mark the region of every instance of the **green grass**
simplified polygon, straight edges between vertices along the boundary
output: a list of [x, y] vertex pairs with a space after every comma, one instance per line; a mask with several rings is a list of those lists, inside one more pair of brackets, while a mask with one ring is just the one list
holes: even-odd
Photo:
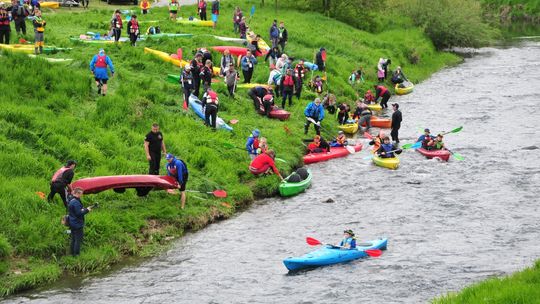
[[[196, 47], [226, 44], [203, 35], [190, 39], [166, 39], [143, 42], [137, 47], [107, 45], [105, 49], [114, 62], [118, 74], [111, 80], [108, 97], [98, 97], [87, 65], [100, 46], [69, 43], [68, 37], [82, 34], [88, 31], [106, 33], [113, 8], [100, 3], [98, 7], [85, 11], [79, 9], [43, 10], [46, 23], [45, 44], [73, 48], [72, 52], [53, 55], [59, 58], [74, 58], [72, 62], [55, 64], [33, 59], [21, 54], [2, 53], [0, 68], [0, 106], [0, 182], [3, 190], [0, 195], [0, 295], [6, 295], [58, 279], [63, 271], [94, 274], [127, 256], [149, 256], [158, 251], [172, 238], [180, 236], [187, 230], [198, 229], [213, 221], [229, 217], [241, 207], [249, 205], [255, 197], [275, 195], [278, 184], [276, 177], [255, 178], [246, 170], [250, 160], [243, 151], [223, 148], [222, 142], [228, 142], [242, 148], [251, 129], [259, 128], [279, 157], [291, 164], [277, 163], [284, 173], [301, 164], [303, 149], [301, 144], [304, 106], [316, 96], [305, 91], [302, 99], [293, 103], [291, 120], [284, 122], [264, 118], [255, 113], [245, 91], [240, 90], [235, 101], [224, 96], [225, 86], [216, 86], [221, 100], [220, 116], [226, 120], [239, 119], [234, 132], [210, 132], [199, 119], [181, 109], [180, 86], [166, 82], [167, 73], [179, 73], [179, 69], [142, 52], [144, 46], [172, 53], [182, 46], [185, 57], [191, 57]], [[338, 95], [338, 101], [352, 102], [355, 92], [346, 81], [352, 70], [362, 66], [367, 73], [366, 82], [360, 88], [362, 93], [374, 83], [378, 57], [392, 57], [393, 66], [401, 65], [409, 77], [415, 82], [423, 80], [437, 70], [461, 60], [455, 55], [437, 52], [422, 30], [415, 28], [404, 19], [401, 25], [389, 25], [388, 30], [373, 35], [315, 13], [281, 10], [277, 17], [286, 22], [291, 40], [286, 52], [297, 58], [312, 60], [314, 51], [322, 46], [328, 49], [329, 89]], [[75, 259], [68, 256], [69, 237], [59, 222], [65, 211], [58, 198], [52, 206], [39, 198], [37, 191], [48, 193], [50, 176], [67, 159], [77, 159], [76, 178], [105, 175], [143, 174], [148, 171], [142, 145], [144, 137], [153, 122], [160, 123], [169, 152], [179, 155], [187, 162], [190, 172], [189, 188], [206, 191], [222, 188], [227, 190], [229, 197], [225, 200], [189, 195], [186, 210], [179, 210], [179, 198], [160, 191], [153, 192], [146, 198], [138, 198], [132, 189], [121, 195], [110, 191], [84, 197], [85, 205], [100, 201], [101, 207], [87, 216], [87, 224], [81, 257]], [[166, 20], [166, 9], [154, 9], [140, 20], [158, 20], [163, 32], [182, 32], [233, 36], [231, 20], [233, 6], [240, 3], [247, 12], [253, 2], [234, 1], [222, 3], [221, 21], [217, 30], [179, 25]], [[255, 31], [266, 37], [269, 25], [276, 16], [272, 8], [258, 8], [252, 24]], [[260, 63], [254, 76], [254, 82], [267, 82], [267, 64]], [[323, 122], [326, 129], [335, 130], [335, 121], [330, 117]], [[194, 7], [183, 7], [180, 14], [186, 17], [195, 12]], [[412, 55], [419, 58], [417, 65], [408, 61]], [[291, 134], [285, 133], [285, 125], [291, 130]]]
[[499, 278], [493, 278], [466, 288], [456, 294], [450, 294], [433, 301], [433, 303], [440, 304], [477, 303], [504, 304], [532, 304], [540, 302], [540, 288], [537, 287], [540, 285], [540, 259], [531, 267], [507, 277]]

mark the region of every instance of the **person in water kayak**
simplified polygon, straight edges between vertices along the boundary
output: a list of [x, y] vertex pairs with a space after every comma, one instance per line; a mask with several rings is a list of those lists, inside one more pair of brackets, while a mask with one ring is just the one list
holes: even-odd
[[249, 166], [250, 172], [255, 175], [267, 174], [271, 174], [273, 172], [280, 177], [281, 181], [283, 178], [279, 171], [275, 165], [275, 152], [272, 150], [268, 150], [267, 152], [259, 155], [253, 160]]
[[427, 128], [425, 129], [424, 130], [424, 134], [420, 136], [417, 140], [417, 142], [421, 142], [422, 144], [422, 148], [426, 149], [430, 148], [428, 146], [428, 143], [434, 139], [436, 138], [430, 134], [430, 130]]
[[402, 151], [401, 149], [397, 149], [395, 145], [390, 142], [390, 138], [387, 136], [383, 137], [383, 142], [380, 147], [376, 152], [379, 157], [384, 158], [391, 158], [395, 157], [394, 152], [399, 155]]
[[314, 138], [312, 143], [308, 144], [307, 148], [308, 148], [309, 153], [316, 153], [325, 152], [329, 153], [330, 151], [330, 146], [326, 140], [319, 135], [316, 135]]
[[354, 233], [351, 229], [349, 229], [344, 231], [344, 237], [339, 246], [341, 249], [346, 250], [356, 249], [356, 239]]
[[377, 151], [380, 147], [383, 141], [384, 136], [385, 138], [385, 133], [381, 130], [378, 135], [369, 142], [369, 145], [373, 145], [374, 146], [372, 150], [373, 152]]
[[436, 138], [429, 141], [427, 145], [430, 151], [431, 150], [440, 150], [445, 149], [445, 146], [443, 140], [443, 136], [442, 134], [438, 134]]
[[339, 131], [337, 136], [334, 141], [333, 140], [330, 144], [331, 147], [343, 147], [348, 145], [348, 142], [346, 137], [344, 133], [344, 131]]

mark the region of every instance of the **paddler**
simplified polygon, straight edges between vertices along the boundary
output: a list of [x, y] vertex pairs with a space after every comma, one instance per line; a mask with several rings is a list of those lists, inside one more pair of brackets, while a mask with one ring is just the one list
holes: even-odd
[[391, 158], [395, 157], [394, 152], [399, 155], [402, 151], [401, 149], [397, 149], [395, 145], [390, 142], [390, 138], [386, 135], [383, 139], [383, 142], [377, 151], [377, 155], [382, 158]]
[[376, 103], [379, 97], [381, 97], [382, 98], [380, 104], [383, 109], [388, 107], [387, 104], [388, 100], [390, 99], [391, 95], [389, 91], [385, 86], [381, 84], [382, 85], [374, 85], [374, 87], [376, 91], [375, 97], [374, 99]]
[[178, 183], [178, 188], [181, 194], [181, 209], [184, 209], [185, 205], [186, 198], [185, 191], [189, 175], [187, 167], [184, 161], [178, 158], [171, 154], [167, 154], [166, 157], [167, 163], [166, 167], [168, 176], [173, 176]]
[[334, 141], [333, 140], [330, 144], [331, 147], [343, 147], [348, 145], [347, 137], [345, 135], [344, 131], [339, 131], [337, 136]]
[[35, 54], [42, 54], [43, 52], [44, 40], [44, 34], [46, 23], [45, 19], [44, 21], [40, 10], [36, 9], [35, 12], [35, 17], [33, 21], [34, 30], [35, 34]]
[[430, 129], [426, 128], [425, 130], [424, 128], [424, 134], [420, 136], [417, 140], [417, 142], [421, 142], [422, 144], [422, 148], [427, 149], [429, 150], [428, 143], [434, 139], [436, 137], [433, 137], [430, 133]]
[[114, 77], [114, 67], [110, 57], [106, 55], [104, 49], [100, 49], [98, 54], [93, 57], [90, 63], [90, 69], [94, 75], [95, 81], [98, 88], [98, 95], [101, 94], [104, 96], [106, 95], [108, 78], [108, 67], [111, 72], [111, 77]]
[[427, 150], [440, 150], [445, 149], [445, 146], [443, 140], [443, 136], [442, 134], [438, 134], [436, 138], [429, 141], [427, 145], [430, 149]]
[[383, 141], [383, 138], [386, 136], [384, 132], [381, 130], [378, 135], [369, 142], [369, 145], [373, 145], [374, 146], [372, 150], [373, 152], [377, 151], [380, 147]]
[[344, 231], [344, 237], [342, 241], [340, 243], [339, 247], [344, 250], [348, 250], [355, 249], [356, 247], [356, 239], [354, 233], [354, 232], [350, 229]]
[[279, 172], [279, 171], [275, 165], [275, 152], [272, 150], [268, 150], [268, 151], [257, 156], [251, 163], [249, 167], [250, 172], [255, 175], [267, 174], [271, 174], [273, 172], [280, 177], [281, 181], [283, 178]]
[[253, 161], [258, 154], [259, 142], [259, 138], [260, 132], [258, 129], [254, 129], [248, 138], [246, 144], [246, 149], [248, 152], [248, 154]]
[[312, 143], [308, 144], [307, 148], [309, 153], [319, 153], [324, 152], [329, 153], [331, 148], [327, 141], [319, 135], [316, 135], [314, 138]]
[[67, 195], [71, 193], [71, 183], [74, 176], [74, 170], [77, 164], [77, 162], [73, 160], [68, 160], [64, 166], [56, 171], [52, 177], [50, 185], [50, 192], [47, 198], [48, 202], [51, 202], [56, 194], [59, 194], [66, 208], [68, 207]]
[[358, 119], [358, 127], [361, 133], [363, 133], [362, 129], [362, 125], [365, 123], [366, 124], [366, 128], [365, 132], [368, 132], [371, 127], [371, 123], [372, 113], [371, 109], [369, 109], [365, 103], [358, 101], [357, 102], [357, 107], [352, 117], [354, 119]]

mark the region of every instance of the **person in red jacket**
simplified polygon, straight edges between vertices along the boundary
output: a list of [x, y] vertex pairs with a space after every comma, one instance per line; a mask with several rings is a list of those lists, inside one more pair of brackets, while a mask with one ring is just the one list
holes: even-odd
[[56, 193], [59, 194], [66, 208], [68, 207], [68, 202], [67, 197], [71, 192], [71, 186], [72, 180], [74, 176], [74, 170], [77, 164], [77, 162], [73, 160], [68, 160], [65, 166], [57, 170], [54, 174], [51, 179], [50, 188], [50, 192], [47, 199], [51, 203]]
[[382, 97], [380, 104], [383, 109], [386, 108], [388, 108], [387, 103], [391, 96], [389, 90], [383, 85], [374, 85], [376, 92], [375, 99], [374, 97], [375, 102], [377, 101], [379, 97]]
[[282, 79], [282, 84], [281, 84], [283, 89], [282, 92], [282, 108], [285, 109], [285, 104], [288, 97], [288, 102], [289, 106], [292, 106], [292, 97], [294, 93], [295, 83], [294, 84], [294, 79], [292, 75], [292, 71], [291, 69], [287, 69], [286, 74]]
[[207, 4], [205, 0], [199, 0], [198, 5], [198, 10], [199, 16], [201, 20], [207, 20], [207, 15], [206, 11], [207, 7]]
[[283, 178], [279, 172], [275, 165], [275, 153], [273, 150], [269, 150], [257, 156], [251, 163], [249, 167], [250, 172], [255, 175], [268, 174], [272, 174], [272, 171], [277, 175], [283, 180]]
[[0, 44], [9, 44], [10, 42], [10, 31], [11, 33], [10, 24], [10, 19], [7, 11], [4, 5], [0, 5]]

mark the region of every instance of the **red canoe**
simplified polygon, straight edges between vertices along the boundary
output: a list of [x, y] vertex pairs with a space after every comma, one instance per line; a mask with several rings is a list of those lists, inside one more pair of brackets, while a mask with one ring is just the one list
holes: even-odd
[[[334, 158], [345, 157], [351, 153], [344, 147], [332, 147], [329, 153], [324, 152], [316, 153], [312, 153], [308, 154], [303, 157], [304, 164], [309, 164], [317, 162], [326, 161]], [[360, 152], [363, 146], [359, 143], [353, 146], [355, 152]]]
[[236, 56], [245, 56], [247, 52], [248, 49], [243, 47], [233, 46], [213, 46], [215, 47], [210, 47], [214, 50], [221, 53], [228, 49], [229, 50], [231, 55]]
[[[269, 115], [270, 118], [273, 118], [281, 120], [287, 120], [290, 116], [291, 113], [276, 106], [274, 106], [270, 112]], [[258, 113], [262, 115], [263, 113], [264, 115], [264, 109], [261, 103], [261, 109]]]
[[[387, 128], [391, 128], [391, 119], [386, 118], [382, 118], [374, 116], [372, 116], [371, 119], [371, 125], [372, 127]], [[365, 128], [365, 123], [361, 126], [364, 126]]]
[[427, 150], [423, 148], [420, 148], [416, 150], [421, 154], [425, 156], [429, 159], [436, 158], [438, 158], [444, 161], [448, 161], [451, 154], [448, 150]]
[[78, 187], [83, 189], [85, 194], [97, 193], [111, 189], [117, 189], [121, 192], [122, 189], [131, 188], [147, 188], [170, 189], [176, 189], [178, 186], [177, 182], [171, 176], [145, 175], [122, 175], [118, 176], [105, 176], [86, 178], [80, 179], [71, 184], [73, 189]]

